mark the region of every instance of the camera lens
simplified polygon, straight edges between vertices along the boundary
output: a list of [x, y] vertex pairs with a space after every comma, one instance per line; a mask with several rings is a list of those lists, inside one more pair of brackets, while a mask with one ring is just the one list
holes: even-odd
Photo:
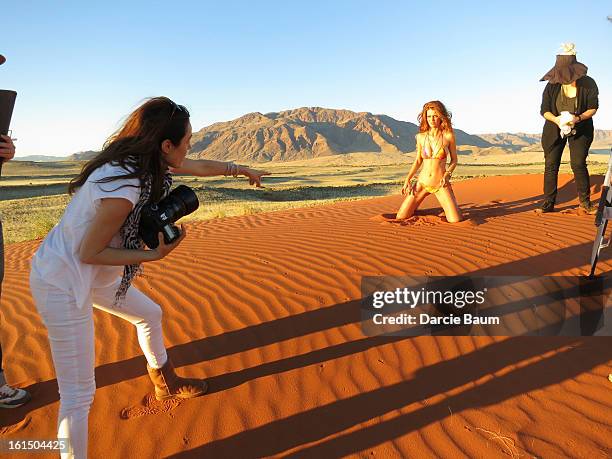
[[172, 221], [175, 221], [182, 217], [195, 211], [199, 206], [199, 202], [195, 193], [188, 187], [184, 185], [179, 185], [172, 193], [173, 199], [173, 205], [176, 206], [174, 214], [176, 218]]

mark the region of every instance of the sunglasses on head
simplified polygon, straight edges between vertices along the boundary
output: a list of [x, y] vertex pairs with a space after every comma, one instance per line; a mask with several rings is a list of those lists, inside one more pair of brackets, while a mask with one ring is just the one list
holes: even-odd
[[184, 114], [188, 113], [186, 108], [182, 105], [177, 104], [173, 101], [171, 101], [173, 108], [170, 116], [170, 120], [172, 120], [176, 112], [181, 112]]

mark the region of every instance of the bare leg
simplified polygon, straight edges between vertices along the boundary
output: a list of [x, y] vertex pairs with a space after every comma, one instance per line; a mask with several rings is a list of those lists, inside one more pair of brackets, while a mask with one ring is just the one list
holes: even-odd
[[417, 189], [415, 194], [408, 194], [399, 209], [396, 215], [396, 219], [404, 219], [412, 217], [414, 213], [425, 198], [429, 194], [426, 190], [422, 188], [420, 184], [417, 184]]
[[463, 217], [458, 205], [451, 186], [450, 183], [448, 186], [441, 189], [435, 194], [444, 211], [446, 218], [449, 223], [454, 223], [462, 221]]

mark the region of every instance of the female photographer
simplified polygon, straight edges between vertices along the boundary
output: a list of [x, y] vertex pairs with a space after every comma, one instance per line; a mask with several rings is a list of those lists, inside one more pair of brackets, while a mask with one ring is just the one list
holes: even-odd
[[187, 109], [165, 97], [157, 97], [147, 101], [133, 112], [118, 131], [108, 139], [102, 151], [85, 165], [79, 175], [70, 182], [69, 191], [73, 196], [61, 220], [46, 237], [33, 258], [30, 279], [32, 293], [38, 310], [47, 329], [60, 393], [58, 437], [67, 439], [68, 451], [63, 457], [87, 458], [88, 415], [95, 391], [94, 370], [94, 334], [93, 307], [121, 317], [135, 325], [139, 344], [146, 358], [148, 373], [154, 385], [157, 399], [198, 397], [207, 391], [207, 383], [203, 380], [187, 379], [176, 375], [163, 343], [161, 307], [131, 285], [142, 263], [162, 259], [178, 246], [186, 235], [184, 226], [180, 238], [167, 245], [160, 232], [158, 248], [146, 250], [137, 232], [144, 204], [158, 201], [168, 194], [172, 181], [171, 172], [201, 176], [226, 175], [246, 175], [251, 183], [261, 187], [261, 177], [268, 173], [233, 164], [215, 161], [185, 159], [190, 143], [192, 129]]

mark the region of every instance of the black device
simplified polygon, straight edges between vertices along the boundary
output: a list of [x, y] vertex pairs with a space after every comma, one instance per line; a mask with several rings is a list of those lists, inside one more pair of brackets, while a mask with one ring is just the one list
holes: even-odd
[[[11, 90], [0, 90], [0, 134], [7, 135], [9, 130], [11, 120], [15, 102], [17, 93]], [[0, 160], [0, 174], [2, 169], [3, 160]]]
[[172, 224], [181, 218], [194, 212], [199, 206], [199, 201], [194, 191], [190, 188], [184, 185], [180, 185], [169, 193], [169, 195], [158, 203], [148, 204], [142, 208], [139, 230], [139, 235], [147, 246], [152, 249], [157, 248], [159, 244], [158, 233], [162, 232], [166, 244], [172, 243], [181, 236], [180, 229]]
[[606, 240], [608, 221], [612, 219], [612, 148], [611, 150], [608, 163], [608, 167], [601, 190], [601, 195], [596, 215], [594, 221], [595, 226], [597, 230], [592, 251], [591, 260], [591, 268], [589, 278], [593, 278], [601, 250], [608, 247], [612, 240], [611, 236]]

